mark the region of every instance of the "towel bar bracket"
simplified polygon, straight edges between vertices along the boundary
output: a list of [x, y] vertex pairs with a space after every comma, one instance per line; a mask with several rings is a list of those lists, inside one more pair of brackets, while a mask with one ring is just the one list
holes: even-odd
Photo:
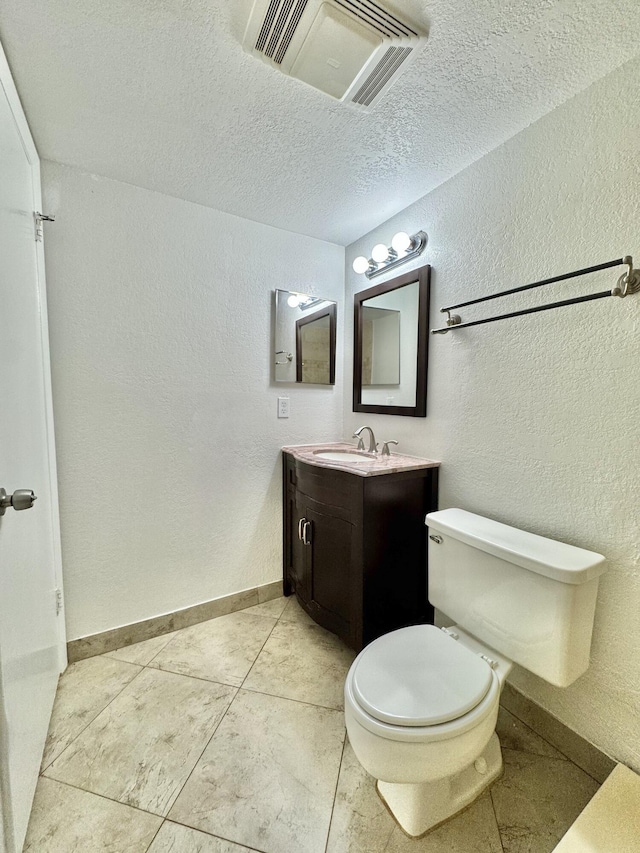
[[616, 285], [612, 290], [612, 295], [623, 298], [629, 294], [634, 294], [640, 292], [640, 270], [634, 270], [631, 256], [625, 256], [623, 262], [628, 266], [628, 270], [620, 276]]

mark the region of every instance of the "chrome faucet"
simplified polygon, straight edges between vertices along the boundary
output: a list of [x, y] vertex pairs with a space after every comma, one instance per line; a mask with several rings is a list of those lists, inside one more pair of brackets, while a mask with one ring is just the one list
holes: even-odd
[[364, 449], [364, 443], [361, 434], [364, 430], [368, 430], [369, 434], [369, 444], [368, 453], [377, 453], [377, 445], [373, 431], [371, 427], [365, 425], [355, 431], [352, 437], [359, 438], [358, 449]]

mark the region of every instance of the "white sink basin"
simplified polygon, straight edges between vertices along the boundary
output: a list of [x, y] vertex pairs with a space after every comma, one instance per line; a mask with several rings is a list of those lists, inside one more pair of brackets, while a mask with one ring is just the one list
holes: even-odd
[[321, 459], [329, 461], [344, 462], [354, 462], [359, 463], [371, 461], [376, 458], [371, 455], [355, 451], [341, 450], [325, 451], [322, 450], [318, 451], [314, 451], [314, 455]]

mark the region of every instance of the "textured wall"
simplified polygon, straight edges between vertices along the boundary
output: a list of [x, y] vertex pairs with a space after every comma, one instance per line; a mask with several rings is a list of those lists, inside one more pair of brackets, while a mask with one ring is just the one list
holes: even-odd
[[[281, 578], [281, 480], [279, 450], [281, 445], [341, 438], [344, 249], [120, 183], [45, 162], [44, 166], [45, 210], [57, 220], [47, 231], [46, 252], [68, 633], [70, 640]], [[275, 287], [309, 291], [338, 301], [337, 386], [302, 388], [272, 383], [271, 298]], [[291, 399], [290, 420], [277, 420], [276, 397], [287, 393]]]
[[[509, 680], [556, 716], [611, 755], [640, 771], [640, 654], [640, 535], [638, 527], [640, 444], [637, 436], [640, 411], [640, 296], [598, 301], [429, 338], [428, 419], [351, 414], [351, 327], [346, 327], [345, 434], [365, 421], [374, 427], [378, 439], [399, 438], [401, 451], [442, 460], [440, 507], [458, 506], [599, 552], [608, 557], [608, 573], [601, 579], [590, 670], [566, 691], [555, 688], [519, 669]], [[640, 267], [640, 68], [630, 62], [533, 125], [347, 249], [347, 298], [367, 286], [366, 279], [351, 272], [351, 260], [399, 231], [427, 230], [430, 242], [423, 260], [433, 265], [431, 326], [443, 325], [438, 307], [632, 253]], [[461, 311], [464, 320], [613, 287], [620, 269]]]

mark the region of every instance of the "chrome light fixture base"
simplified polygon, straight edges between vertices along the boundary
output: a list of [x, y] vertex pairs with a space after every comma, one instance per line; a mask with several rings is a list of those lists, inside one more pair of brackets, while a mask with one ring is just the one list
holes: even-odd
[[390, 247], [388, 260], [377, 262], [369, 258], [369, 267], [364, 273], [367, 278], [371, 279], [395, 268], [414, 258], [418, 257], [424, 250], [428, 241], [428, 234], [421, 230], [412, 235], [410, 244], [404, 253], [398, 253]]

